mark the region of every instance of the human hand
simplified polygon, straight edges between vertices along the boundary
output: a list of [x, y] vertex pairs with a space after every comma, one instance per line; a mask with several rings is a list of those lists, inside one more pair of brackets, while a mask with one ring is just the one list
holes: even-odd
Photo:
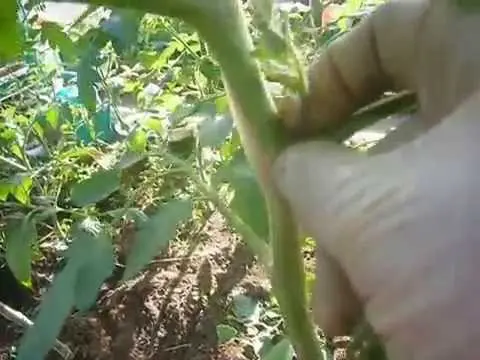
[[455, 6], [455, 0], [393, 0], [380, 7], [351, 32], [332, 43], [309, 68], [308, 78], [309, 92], [301, 99], [289, 99], [280, 105], [281, 117], [292, 132], [310, 135], [328, 126], [335, 126], [361, 107], [376, 99], [384, 92], [390, 90], [408, 90], [416, 93], [421, 110], [421, 119], [428, 126], [436, 123], [476, 89], [480, 75], [480, 66], [477, 60], [480, 56], [480, 44], [476, 39], [480, 24], [478, 15], [464, 12]]
[[[480, 248], [480, 191], [480, 169], [478, 165], [480, 120], [480, 43], [475, 38], [480, 28], [480, 15], [460, 13], [445, 0], [425, 1], [404, 0], [392, 2], [380, 10], [338, 45], [335, 58], [343, 74], [341, 78], [328, 73], [328, 67], [310, 72], [325, 77], [321, 86], [311, 85], [311, 92], [303, 103], [303, 114], [310, 114], [303, 126], [319, 128], [330, 121], [339, 121], [392, 84], [397, 88], [414, 90], [419, 98], [421, 120], [434, 127], [413, 141], [385, 154], [369, 156], [326, 142], [308, 142], [288, 148], [276, 162], [274, 170], [279, 189], [288, 201], [301, 226], [317, 240], [317, 274], [313, 305], [317, 323], [330, 336], [347, 334], [361, 318], [363, 312], [385, 344], [390, 359], [412, 360], [473, 359], [480, 358], [480, 351], [476, 343], [480, 336], [480, 329], [477, 324], [480, 319], [480, 284], [478, 280]], [[374, 60], [365, 39], [371, 39], [372, 25], [376, 23], [378, 60]], [[340, 100], [330, 97], [329, 86], [340, 95]], [[355, 60], [340, 56], [348, 53], [358, 56]], [[350, 90], [342, 92], [348, 79]], [[354, 64], [356, 71], [349, 71], [349, 64]]]

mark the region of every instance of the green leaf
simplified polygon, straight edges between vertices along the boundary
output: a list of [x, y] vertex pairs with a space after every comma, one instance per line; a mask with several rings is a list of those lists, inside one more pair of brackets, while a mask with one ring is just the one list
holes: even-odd
[[287, 340], [289, 339], [283, 339], [283, 340], [277, 343], [266, 355], [266, 356], [261, 359], [264, 360], [289, 360], [293, 359], [294, 353], [293, 347], [289, 341]]
[[74, 290], [78, 269], [73, 265], [67, 264], [63, 270], [56, 276], [50, 288], [44, 296], [40, 305], [39, 312], [34, 321], [34, 325], [28, 329], [22, 337], [16, 358], [18, 360], [43, 360], [49, 351], [53, 346], [60, 332], [64, 322], [70, 314], [73, 307], [75, 294]]
[[458, 6], [463, 9], [461, 10], [469, 11], [476, 10], [480, 9], [480, 1], [478, 0], [454, 0], [457, 6]]
[[73, 232], [73, 242], [68, 250], [68, 254], [70, 261], [74, 261], [79, 263], [79, 275], [75, 283], [75, 304], [78, 309], [82, 311], [86, 310], [94, 304], [101, 286], [106, 278], [110, 276], [114, 268], [114, 250], [112, 241], [108, 235], [102, 230], [96, 234], [89, 231], [86, 227], [76, 226]]
[[140, 209], [136, 208], [119, 208], [121, 209], [117, 209], [109, 211], [108, 214], [114, 218], [115, 219], [125, 218], [128, 221], [133, 221], [137, 223], [141, 223], [148, 220], [148, 218], [146, 214]]
[[226, 138], [231, 134], [233, 126], [233, 122], [230, 116], [220, 116], [218, 117], [209, 117], [204, 120], [199, 124], [199, 128], [198, 133], [200, 145], [206, 147], [217, 147], [223, 144]]
[[93, 59], [87, 56], [81, 60], [77, 68], [77, 84], [79, 93], [79, 97], [85, 107], [92, 113], [96, 111], [97, 100], [95, 84], [99, 79], [98, 73], [92, 63]]
[[32, 178], [28, 175], [23, 175], [19, 174], [15, 175], [11, 181], [11, 187], [10, 191], [13, 196], [21, 203], [25, 205], [30, 204], [30, 192], [32, 188], [33, 182]]
[[201, 73], [208, 79], [212, 81], [220, 80], [221, 78], [221, 72], [220, 67], [211, 60], [211, 58], [207, 57], [203, 57], [200, 63], [199, 68]]
[[55, 106], [51, 106], [46, 113], [45, 118], [48, 123], [53, 129], [57, 129], [59, 125], [60, 113], [59, 108]]
[[129, 137], [128, 142], [128, 148], [135, 153], [143, 153], [146, 151], [147, 143], [147, 133], [142, 129], [138, 129]]
[[159, 210], [147, 221], [140, 224], [140, 228], [136, 235], [134, 244], [127, 258], [125, 271], [123, 279], [127, 280], [131, 278], [153, 259], [159, 252], [167, 246], [170, 240], [174, 238], [176, 229], [179, 223], [188, 219], [192, 213], [192, 202], [189, 200], [173, 200], [161, 206]]
[[236, 156], [233, 160], [221, 167], [215, 177], [215, 181], [227, 181], [230, 185], [234, 192], [234, 196], [230, 204], [231, 209], [260, 237], [264, 239], [268, 239], [269, 230], [268, 227], [268, 215], [264, 198], [256, 177], [252, 169], [243, 154]]
[[10, 183], [6, 182], [0, 182], [0, 201], [5, 201], [10, 193], [12, 186]]
[[32, 216], [28, 215], [20, 223], [16, 221], [8, 227], [6, 235], [6, 260], [8, 265], [12, 272], [20, 283], [29, 284], [31, 279], [32, 244], [37, 239], [37, 233], [35, 224], [33, 221]]
[[223, 344], [236, 337], [238, 333], [238, 330], [228, 325], [221, 324], [216, 326], [216, 330], [218, 342], [219, 344]]
[[74, 62], [77, 57], [77, 49], [74, 43], [63, 30], [61, 26], [55, 23], [46, 21], [41, 24], [42, 26], [41, 33], [43, 41], [48, 41], [49, 45], [53, 48], [57, 48], [63, 56], [67, 62]]
[[4, 61], [13, 61], [21, 54], [22, 46], [22, 34], [20, 25], [17, 21], [18, 17], [17, 12], [17, 0], [2, 0], [2, 8], [0, 14], [0, 32], [2, 35], [0, 38], [0, 59]]
[[80, 182], [73, 186], [71, 196], [71, 201], [77, 206], [81, 207], [93, 204], [105, 199], [120, 188], [121, 182], [121, 171], [117, 169], [109, 170], [96, 172], [89, 178]]

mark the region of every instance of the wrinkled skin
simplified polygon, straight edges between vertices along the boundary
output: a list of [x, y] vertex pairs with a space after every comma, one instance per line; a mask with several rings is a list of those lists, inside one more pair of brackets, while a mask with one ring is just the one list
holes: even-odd
[[307, 134], [338, 123], [387, 89], [410, 90], [417, 94], [420, 110], [416, 120], [420, 132], [408, 137], [400, 146], [374, 155], [360, 154], [337, 145], [323, 142], [304, 142], [287, 149], [276, 161], [275, 170], [279, 189], [290, 203], [300, 225], [317, 240], [317, 275], [313, 306], [317, 323], [331, 336], [349, 333], [364, 313], [385, 344], [390, 360], [407, 360], [480, 359], [480, 349], [476, 343], [480, 336], [480, 282], [477, 275], [480, 271], [480, 193], [479, 141], [480, 125], [480, 13], [465, 13], [454, 6], [452, 0], [397, 0], [383, 6], [349, 34], [338, 40], [312, 64], [309, 76], [310, 93], [293, 108], [283, 109], [284, 120], [293, 133]]

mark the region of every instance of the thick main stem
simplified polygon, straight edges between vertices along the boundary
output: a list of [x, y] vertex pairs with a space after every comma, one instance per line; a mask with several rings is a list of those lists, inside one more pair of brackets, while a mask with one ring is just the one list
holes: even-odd
[[[288, 331], [300, 359], [309, 360], [317, 360], [323, 357], [311, 318], [308, 313], [305, 286], [305, 273], [297, 227], [289, 207], [277, 191], [272, 176], [271, 168], [275, 158], [282, 147], [282, 137], [274, 131], [275, 111], [273, 102], [266, 89], [258, 64], [251, 54], [253, 47], [244, 16], [236, 0], [223, 0], [225, 8], [229, 6], [222, 19], [217, 19], [217, 28], [213, 29], [210, 25], [198, 28], [213, 50], [221, 66], [235, 121], [248, 158], [256, 172], [263, 190], [269, 211], [271, 244], [273, 248], [273, 281], [275, 292], [286, 321]], [[229, 41], [219, 32], [223, 28], [229, 31]]]

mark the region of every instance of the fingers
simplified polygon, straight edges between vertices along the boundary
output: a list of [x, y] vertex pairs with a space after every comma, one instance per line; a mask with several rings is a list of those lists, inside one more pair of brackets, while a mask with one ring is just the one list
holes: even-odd
[[338, 145], [334, 144], [318, 142], [312, 142], [293, 146], [281, 155], [274, 167], [274, 173], [279, 189], [286, 197], [304, 229], [318, 240], [316, 252], [316, 276], [314, 293], [312, 301], [316, 322], [329, 337], [349, 334], [361, 316], [361, 308], [359, 299], [353, 290], [347, 277], [337, 262], [328, 252], [328, 247], [324, 245], [329, 233], [334, 233], [334, 227], [329, 228], [327, 224], [337, 224], [336, 219], [331, 218], [328, 210], [330, 202], [335, 200], [335, 187], [340, 183], [350, 180], [350, 176], [355, 174], [349, 168], [361, 162], [364, 157]]
[[429, 0], [394, 0], [380, 7], [352, 31], [332, 43], [311, 66], [308, 76], [309, 82], [309, 92], [301, 101], [301, 107], [295, 110], [296, 121], [290, 121], [290, 126], [295, 125], [297, 131], [309, 135], [346, 118], [361, 107], [378, 97], [384, 91], [394, 89], [412, 89], [415, 84], [413, 70], [415, 66], [416, 37], [424, 14], [429, 5]]
[[349, 280], [337, 261], [330, 256], [321, 246], [317, 246], [316, 253], [316, 271], [315, 286], [312, 300], [313, 310], [316, 322], [328, 337], [342, 336], [350, 334], [361, 318], [362, 310], [360, 302], [357, 295], [352, 288]]

